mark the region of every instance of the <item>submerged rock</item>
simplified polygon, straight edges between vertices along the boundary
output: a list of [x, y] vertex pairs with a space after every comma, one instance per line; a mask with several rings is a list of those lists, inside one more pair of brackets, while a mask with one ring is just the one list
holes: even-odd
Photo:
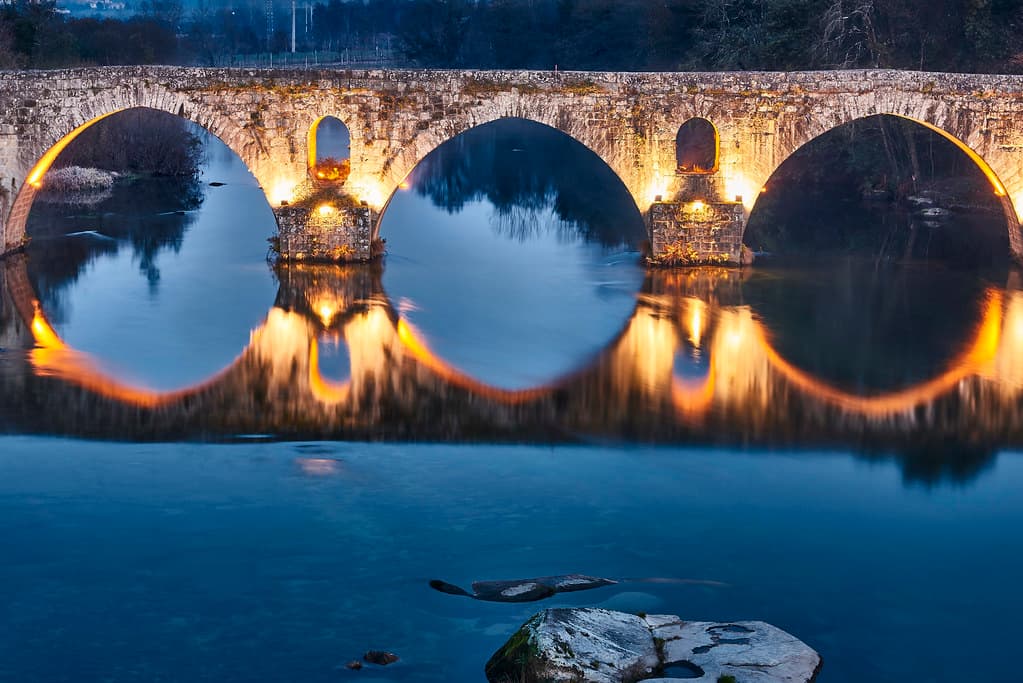
[[472, 584], [472, 594], [452, 584], [438, 580], [430, 580], [430, 586], [436, 590], [449, 594], [470, 597], [478, 600], [498, 602], [530, 602], [550, 597], [558, 593], [585, 590], [618, 584], [616, 580], [576, 574], [503, 581], [479, 581]]
[[399, 657], [393, 653], [382, 651], [372, 650], [365, 653], [363, 659], [367, 662], [381, 666], [385, 666], [399, 661]]
[[764, 622], [686, 622], [673, 615], [651, 615], [643, 617], [601, 609], [550, 609], [533, 615], [486, 664], [486, 676], [491, 683], [531, 682], [564, 683], [583, 681], [598, 683], [633, 683], [637, 681], [670, 681], [685, 680], [715, 683], [722, 677], [731, 676], [741, 683], [809, 683], [816, 679], [822, 660], [814, 650], [790, 634]]

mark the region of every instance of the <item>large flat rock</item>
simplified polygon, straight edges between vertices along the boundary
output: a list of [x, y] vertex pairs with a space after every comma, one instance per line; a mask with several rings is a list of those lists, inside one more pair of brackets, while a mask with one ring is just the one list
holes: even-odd
[[737, 683], [811, 683], [821, 667], [821, 658], [814, 650], [790, 634], [767, 623], [756, 621], [726, 622], [687, 622], [674, 615], [650, 615], [644, 617], [602, 609], [545, 609], [528, 620], [491, 659], [486, 666], [487, 679], [492, 683], [577, 683], [581, 681], [600, 683], [666, 682], [683, 680], [715, 683], [723, 676], [732, 676]]

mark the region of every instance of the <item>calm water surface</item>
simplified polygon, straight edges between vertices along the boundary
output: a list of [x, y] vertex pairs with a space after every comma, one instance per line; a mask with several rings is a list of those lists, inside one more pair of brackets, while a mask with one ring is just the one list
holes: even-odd
[[[30, 258], [3, 263], [0, 297], [0, 475], [0, 681], [277, 681], [479, 681], [490, 654], [540, 606], [591, 605], [712, 620], [763, 619], [792, 632], [823, 654], [823, 682], [1014, 680], [1015, 617], [1023, 610], [1021, 524], [1023, 413], [1023, 297], [1014, 274], [846, 259], [811, 265], [650, 274], [638, 261], [644, 225], [622, 186], [588, 153], [550, 131], [509, 121], [463, 134], [428, 158], [392, 200], [380, 226], [390, 251], [382, 268], [269, 268], [264, 260], [274, 218], [246, 169], [213, 139], [199, 184], [136, 183], [90, 208], [40, 203], [33, 208]], [[633, 582], [530, 605], [484, 603], [433, 592], [426, 583], [434, 577], [458, 584], [572, 572], [611, 577], [671, 577], [719, 581], [722, 587]], [[395, 650], [403, 660], [387, 670], [348, 672], [343, 664], [372, 648]], [[33, 297], [60, 340], [58, 345], [33, 327]]]

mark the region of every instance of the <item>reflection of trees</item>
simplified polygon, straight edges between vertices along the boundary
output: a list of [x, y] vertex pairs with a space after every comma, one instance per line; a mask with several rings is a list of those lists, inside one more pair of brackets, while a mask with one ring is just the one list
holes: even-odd
[[[434, 204], [451, 212], [460, 211], [466, 203], [486, 198], [496, 207], [495, 230], [518, 239], [524, 239], [540, 230], [554, 230], [566, 238], [574, 236], [608, 245], [638, 245], [645, 237], [642, 219], [630, 196], [612, 170], [582, 145], [557, 130], [525, 120], [505, 119], [469, 130], [440, 146], [417, 166], [410, 179], [417, 192], [432, 199]], [[560, 222], [543, 221], [543, 214], [552, 210]]]
[[[141, 179], [130, 184], [116, 185], [110, 198], [89, 209], [89, 213], [75, 213], [76, 208], [65, 204], [37, 201], [31, 210], [26, 230], [33, 240], [28, 249], [33, 284], [49, 315], [56, 321], [62, 320], [62, 292], [69, 284], [74, 283], [89, 264], [102, 255], [114, 255], [125, 245], [130, 245], [141, 272], [154, 292], [160, 280], [158, 257], [163, 249], [180, 250], [185, 231], [195, 218], [194, 214], [186, 213], [199, 207], [203, 200], [202, 187], [195, 180]], [[70, 237], [65, 236], [76, 232], [89, 233]]]
[[914, 384], [930, 378], [937, 368], [944, 368], [971, 338], [979, 321], [986, 283], [972, 273], [960, 274], [926, 268], [908, 268], [891, 265], [876, 268], [869, 260], [831, 260], [798, 270], [759, 270], [746, 280], [742, 287], [742, 297], [771, 332], [772, 345], [789, 361], [818, 378], [855, 392], [876, 393]]

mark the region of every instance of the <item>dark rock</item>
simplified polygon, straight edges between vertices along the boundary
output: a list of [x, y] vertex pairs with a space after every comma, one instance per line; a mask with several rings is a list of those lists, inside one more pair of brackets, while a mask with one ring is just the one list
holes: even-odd
[[363, 659], [367, 662], [381, 666], [385, 666], [399, 661], [399, 657], [393, 653], [382, 651], [372, 650], [365, 653]]
[[438, 580], [430, 580], [430, 586], [436, 590], [449, 594], [473, 598], [479, 600], [498, 602], [528, 602], [541, 600], [559, 593], [586, 590], [617, 584], [619, 582], [611, 579], [572, 574], [568, 575], [551, 576], [517, 580], [495, 581], [481, 581], [472, 583], [473, 594], [457, 586]]
[[354, 670], [359, 670], [363, 668], [363, 663], [357, 660], [352, 660], [345, 664], [347, 669]]

